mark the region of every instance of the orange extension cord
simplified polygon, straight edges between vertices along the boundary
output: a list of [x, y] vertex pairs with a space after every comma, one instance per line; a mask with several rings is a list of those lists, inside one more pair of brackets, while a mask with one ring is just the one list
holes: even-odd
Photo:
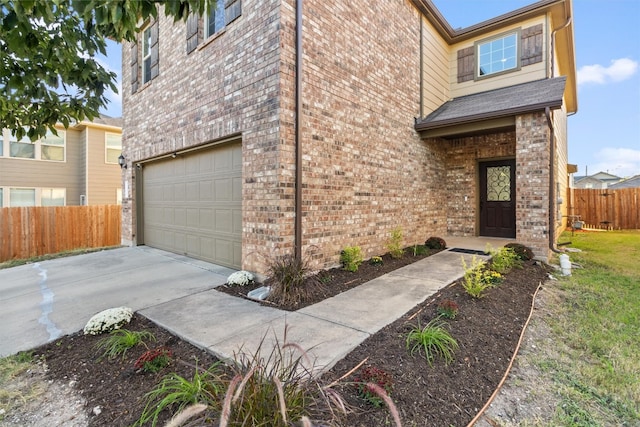
[[542, 289], [542, 284], [540, 283], [533, 296], [530, 313], [524, 325], [513, 355], [503, 377], [494, 392], [490, 397], [486, 404], [483, 407], [467, 426], [468, 427], [472, 427], [484, 414], [484, 413], [493, 401], [497, 395], [507, 378], [511, 370], [516, 357], [518, 353], [524, 337], [527, 328], [532, 316], [535, 305], [535, 301], [539, 291]]

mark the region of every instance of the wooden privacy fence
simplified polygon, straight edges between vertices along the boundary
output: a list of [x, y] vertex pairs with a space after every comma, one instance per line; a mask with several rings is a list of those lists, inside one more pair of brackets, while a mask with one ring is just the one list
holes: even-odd
[[[640, 229], [640, 188], [630, 188], [614, 190], [604, 189], [570, 189], [567, 195], [570, 220], [573, 215], [584, 222], [584, 226], [588, 228], [607, 229]], [[571, 220], [568, 225], [571, 226]]]
[[31, 207], [20, 207], [0, 208], [0, 262], [12, 259], [19, 259], [77, 249], [92, 248], [119, 245], [121, 236], [121, 205], [97, 205], [95, 206]]

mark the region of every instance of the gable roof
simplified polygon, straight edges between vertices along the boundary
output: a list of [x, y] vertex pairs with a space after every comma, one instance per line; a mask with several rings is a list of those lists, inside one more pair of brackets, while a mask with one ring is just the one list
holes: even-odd
[[416, 122], [415, 129], [419, 132], [454, 125], [464, 124], [479, 121], [507, 117], [542, 110], [546, 108], [556, 109], [562, 107], [566, 78], [564, 77], [545, 79], [460, 97], [446, 102], [426, 117]]

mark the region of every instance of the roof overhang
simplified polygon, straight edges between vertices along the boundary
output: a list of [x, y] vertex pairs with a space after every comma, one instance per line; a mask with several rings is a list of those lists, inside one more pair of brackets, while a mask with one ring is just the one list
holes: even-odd
[[515, 116], [550, 109], [558, 109], [562, 107], [566, 80], [565, 76], [553, 79], [546, 79], [464, 96], [446, 102], [426, 117], [416, 122], [415, 129], [424, 137], [446, 136], [485, 130], [511, 127], [515, 126]]

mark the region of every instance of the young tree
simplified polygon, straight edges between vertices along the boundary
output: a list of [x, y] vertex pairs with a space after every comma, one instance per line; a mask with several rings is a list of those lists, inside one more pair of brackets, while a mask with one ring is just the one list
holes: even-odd
[[108, 103], [105, 94], [109, 89], [116, 91], [116, 75], [103, 67], [94, 57], [98, 52], [105, 55], [106, 39], [135, 41], [140, 23], [151, 17], [157, 18], [159, 6], [175, 20], [186, 19], [190, 12], [203, 13], [207, 3], [215, 4], [216, 0], [166, 0], [162, 1], [134, 0], [0, 0], [0, 129], [9, 128], [19, 139], [26, 135], [33, 139], [41, 137], [58, 122], [68, 126], [72, 121], [91, 120], [99, 114], [99, 109]]

